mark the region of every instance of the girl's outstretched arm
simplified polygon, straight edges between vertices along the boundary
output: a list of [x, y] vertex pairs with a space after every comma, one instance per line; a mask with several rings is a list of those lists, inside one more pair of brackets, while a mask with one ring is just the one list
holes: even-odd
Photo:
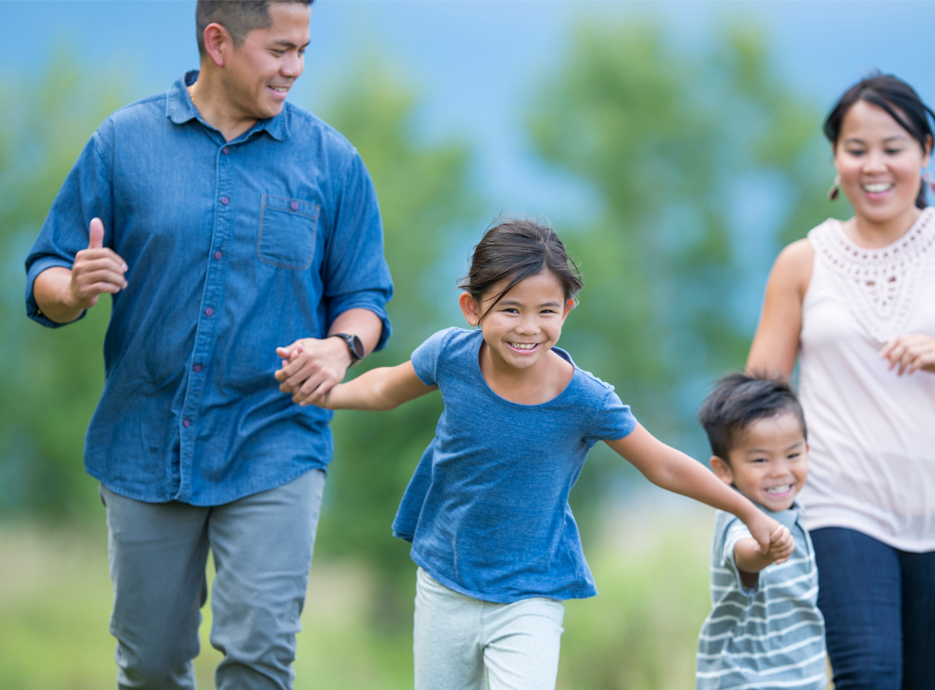
[[314, 404], [327, 409], [346, 409], [379, 411], [393, 409], [408, 401], [436, 390], [438, 386], [428, 386], [419, 379], [411, 362], [410, 360], [398, 366], [373, 369], [346, 383], [336, 385]]
[[761, 553], [767, 554], [773, 533], [778, 538], [781, 534], [779, 523], [766, 515], [739, 492], [729, 487], [700, 463], [683, 453], [663, 443], [650, 434], [642, 425], [637, 424], [636, 428], [627, 436], [620, 440], [605, 441], [612, 449], [631, 463], [654, 484], [668, 490], [694, 499], [716, 508], [734, 514], [744, 522], [759, 545]]

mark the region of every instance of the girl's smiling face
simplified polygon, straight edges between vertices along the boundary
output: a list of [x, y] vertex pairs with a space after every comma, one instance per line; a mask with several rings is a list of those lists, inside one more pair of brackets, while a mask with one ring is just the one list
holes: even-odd
[[546, 268], [541, 272], [520, 282], [497, 301], [497, 297], [506, 284], [501, 282], [483, 296], [479, 304], [467, 293], [462, 294], [459, 301], [464, 316], [472, 326], [480, 325], [485, 342], [489, 348], [495, 364], [502, 364], [514, 369], [528, 369], [535, 366], [558, 341], [565, 318], [574, 305], [574, 299], [566, 300], [563, 286], [555, 275]]
[[918, 141], [884, 110], [878, 106], [859, 99], [847, 112], [843, 119], [839, 136], [834, 151], [834, 162], [841, 179], [841, 187], [859, 216], [874, 224], [884, 224], [917, 214], [915, 203], [921, 185], [921, 168], [929, 164], [929, 152], [924, 150]]

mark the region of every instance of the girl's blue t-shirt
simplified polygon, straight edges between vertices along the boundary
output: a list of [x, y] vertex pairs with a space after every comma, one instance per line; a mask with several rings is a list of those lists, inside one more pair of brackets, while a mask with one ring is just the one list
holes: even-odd
[[[411, 359], [418, 377], [427, 385], [438, 386], [445, 404], [434, 438], [422, 457], [401, 502], [393, 527], [395, 535], [412, 542], [411, 558], [444, 586], [474, 598], [505, 604], [532, 597], [546, 597], [558, 600], [596, 596], [593, 578], [583, 554], [577, 527], [567, 499], [590, 449], [598, 440], [615, 440], [627, 436], [638, 424], [627, 406], [622, 403], [611, 386], [575, 366], [570, 384], [555, 398], [540, 405], [514, 404], [491, 391], [480, 370], [479, 356], [483, 332], [451, 328], [435, 334], [414, 351]], [[574, 365], [568, 353], [553, 347], [555, 352]]]

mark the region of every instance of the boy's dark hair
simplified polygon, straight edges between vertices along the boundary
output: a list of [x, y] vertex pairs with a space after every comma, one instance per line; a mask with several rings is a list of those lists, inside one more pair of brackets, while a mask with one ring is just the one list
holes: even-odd
[[498, 284], [506, 280], [506, 286], [496, 295], [495, 304], [514, 287], [522, 281], [547, 269], [556, 277], [562, 286], [566, 300], [572, 299], [583, 286], [580, 272], [574, 261], [570, 259], [561, 240], [552, 228], [530, 219], [516, 218], [501, 218], [494, 222], [474, 249], [468, 275], [458, 283], [458, 287], [466, 291], [478, 302]]
[[[928, 141], [933, 132], [928, 120], [929, 114], [935, 119], [935, 114], [921, 99], [917, 93], [910, 85], [893, 75], [875, 72], [851, 87], [837, 102], [826, 119], [823, 129], [825, 135], [836, 149], [844, 118], [852, 106], [860, 100], [868, 102], [881, 108], [888, 114], [919, 143], [924, 153], [928, 148]], [[915, 205], [920, 208], [927, 208], [924, 180], [920, 185]]]
[[231, 34], [235, 46], [241, 46], [251, 30], [268, 28], [271, 23], [268, 7], [271, 2], [294, 2], [311, 6], [313, 0], [198, 0], [196, 7], [196, 36], [200, 57], [205, 58], [204, 30], [211, 23], [219, 23]]
[[729, 453], [736, 445], [738, 437], [748, 425], [757, 420], [772, 417], [783, 412], [792, 412], [797, 416], [804, 436], [807, 440], [807, 430], [803, 410], [791, 386], [782, 380], [754, 372], [750, 375], [739, 373], [731, 374], [718, 380], [715, 388], [702, 403], [699, 419], [707, 434], [713, 454], [729, 464]]

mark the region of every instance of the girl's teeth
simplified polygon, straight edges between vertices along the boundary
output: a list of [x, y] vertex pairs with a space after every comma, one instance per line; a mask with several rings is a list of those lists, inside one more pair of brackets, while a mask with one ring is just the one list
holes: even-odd
[[512, 346], [518, 349], [531, 349], [536, 346], [534, 345], [536, 344], [528, 344], [512, 343]]
[[767, 489], [766, 490], [767, 493], [778, 493], [776, 494], [784, 493], [790, 489], [792, 485], [784, 485]]
[[867, 184], [863, 185], [864, 190], [870, 193], [878, 193], [883, 192], [894, 186], [890, 183], [876, 183], [874, 184]]

